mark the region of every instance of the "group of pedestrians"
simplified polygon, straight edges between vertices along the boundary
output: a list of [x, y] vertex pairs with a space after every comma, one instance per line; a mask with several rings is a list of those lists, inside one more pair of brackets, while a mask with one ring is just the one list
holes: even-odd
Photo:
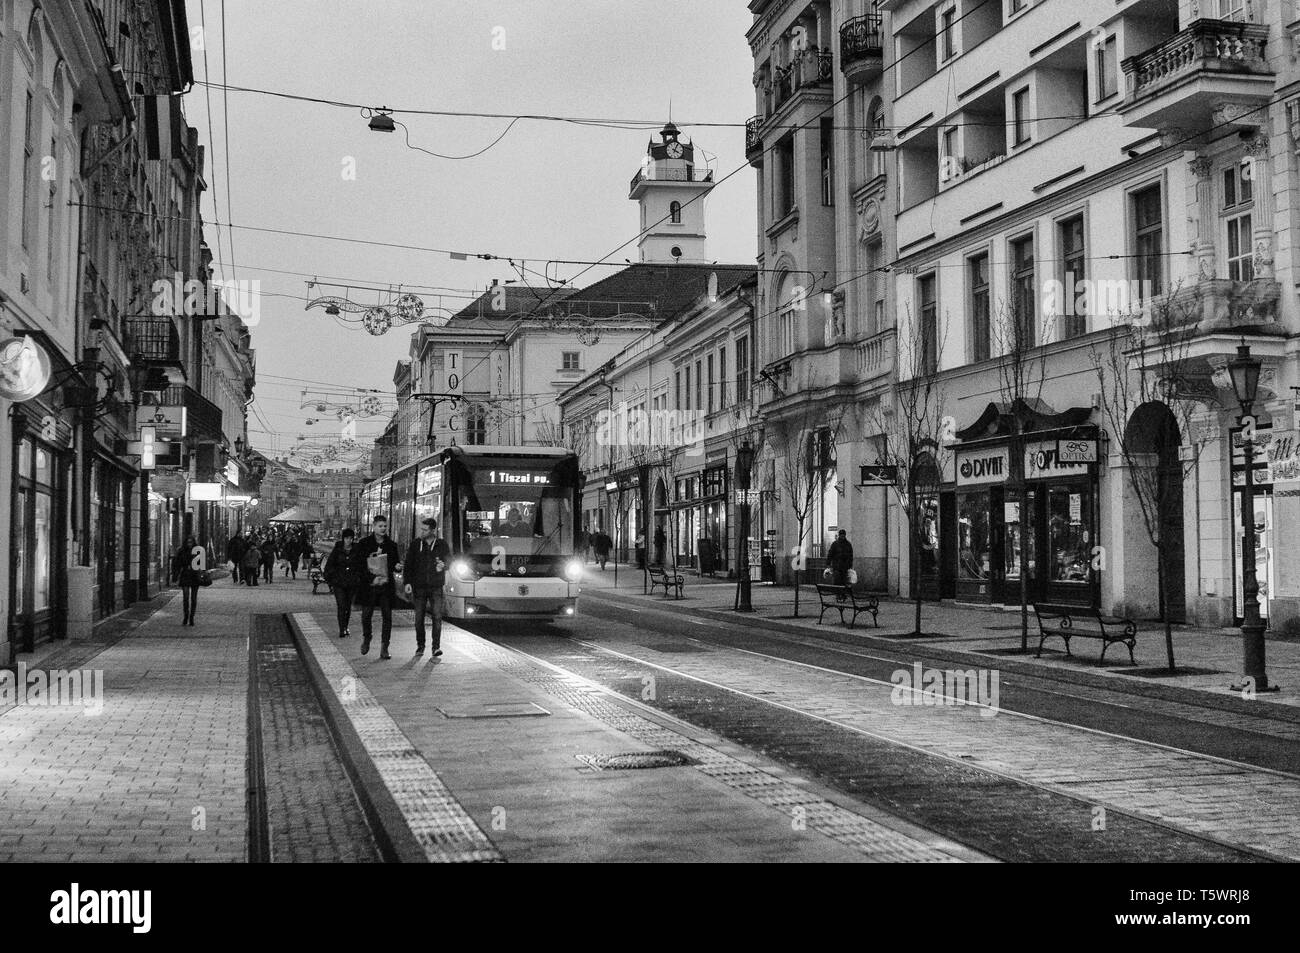
[[339, 638], [350, 637], [350, 620], [354, 605], [361, 609], [362, 633], [361, 654], [368, 654], [372, 645], [374, 612], [378, 609], [381, 617], [381, 660], [390, 659], [392, 613], [396, 596], [396, 574], [402, 574], [404, 593], [415, 608], [416, 656], [423, 655], [428, 640], [432, 658], [441, 656], [441, 621], [445, 612], [444, 586], [446, 565], [450, 552], [448, 544], [438, 536], [436, 519], [429, 517], [421, 520], [421, 534], [408, 546], [404, 560], [396, 544], [388, 535], [387, 519], [379, 515], [372, 523], [372, 533], [358, 541], [351, 529], [344, 530], [325, 563], [324, 576], [335, 597]]
[[227, 542], [226, 559], [230, 567], [233, 583], [256, 587], [260, 580], [271, 584], [278, 563], [284, 576], [295, 578], [299, 568], [306, 568], [313, 550], [310, 533], [306, 530], [292, 531], [282, 528], [259, 533], [250, 533], [246, 536], [237, 533]]

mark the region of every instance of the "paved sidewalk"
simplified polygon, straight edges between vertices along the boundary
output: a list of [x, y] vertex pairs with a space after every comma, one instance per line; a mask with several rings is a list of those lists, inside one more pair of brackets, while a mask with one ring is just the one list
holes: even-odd
[[[1021, 644], [1019, 607], [1010, 610], [926, 602], [922, 609], [922, 629], [932, 637], [906, 639], [911, 646], [996, 655], [1059, 677], [1094, 681], [1099, 676], [1110, 682], [1188, 689], [1237, 700], [1242, 696], [1228, 687], [1241, 671], [1242, 644], [1239, 630], [1174, 626], [1175, 661], [1180, 669], [1207, 669], [1207, 673], [1139, 677], [1123, 673], [1131, 667], [1125, 647], [1112, 644], [1103, 665], [1097, 664], [1102, 644], [1093, 638], [1072, 641], [1073, 658], [1066, 656], [1060, 639], [1047, 640], [1041, 660], [1034, 656], [1038, 643], [1036, 619], [1030, 611], [1030, 652], [1026, 655], [1014, 654]], [[631, 566], [620, 564], [616, 589], [612, 564], [603, 572], [589, 563], [583, 589], [647, 602], [677, 611], [727, 614], [730, 621], [757, 620], [782, 630], [816, 634], [841, 640], [852, 635], [900, 637], [914, 629], [914, 602], [881, 597], [878, 629], [871, 626], [870, 615], [859, 615], [857, 627], [849, 631], [831, 612], [818, 626], [819, 600], [811, 583], [801, 588], [799, 618], [794, 618], [794, 588], [753, 584], [751, 601], [755, 611], [751, 616], [733, 612], [736, 581], [687, 575], [683, 599], [665, 598], [661, 589], [655, 595], [643, 595], [642, 572]], [[1269, 681], [1281, 690], [1257, 694], [1256, 699], [1278, 705], [1300, 707], [1300, 641], [1270, 637], [1266, 645]], [[1140, 623], [1135, 658], [1139, 669], [1163, 668], [1166, 664], [1164, 632], [1159, 622]]]
[[310, 586], [235, 587], [227, 578], [200, 592], [196, 626], [180, 627], [181, 599], [175, 589], [148, 618], [107, 647], [70, 642], [27, 662], [30, 675], [47, 664], [73, 670], [80, 665], [102, 673], [102, 711], [92, 715], [84, 705], [17, 705], [0, 714], [0, 861], [243, 861], [246, 857], [246, 786], [248, 639], [251, 613], [278, 613], [310, 603]]
[[[360, 741], [352, 756], [368, 760], [428, 860], [587, 861], [944, 861], [986, 859], [965, 847], [829, 792], [768, 760], [576, 676], [528, 659], [450, 624], [444, 624], [442, 660], [416, 657], [410, 612], [396, 614], [390, 662], [359, 654], [359, 639], [339, 640], [333, 634], [333, 619], [325, 613], [293, 615], [299, 638]], [[661, 750], [680, 751], [698, 764], [634, 770], [596, 770], [581, 758]]]

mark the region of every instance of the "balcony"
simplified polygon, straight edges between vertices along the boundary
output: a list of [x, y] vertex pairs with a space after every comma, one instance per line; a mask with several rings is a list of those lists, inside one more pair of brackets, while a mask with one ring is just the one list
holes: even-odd
[[852, 18], [841, 25], [839, 33], [841, 70], [849, 82], [866, 83], [877, 77], [883, 71], [883, 52], [884, 36], [882, 28], [882, 15], [879, 11]]
[[772, 112], [778, 111], [801, 90], [829, 85], [832, 81], [833, 57], [832, 52], [809, 49], [803, 51], [787, 66], [776, 71], [773, 76], [772, 91]]
[[1156, 129], [1182, 129], [1192, 133], [1206, 130], [1213, 126], [1237, 122], [1244, 126], [1256, 127], [1267, 117], [1263, 108], [1272, 94], [1275, 76], [1264, 55], [1269, 27], [1258, 24], [1200, 18], [1159, 45], [1122, 63], [1127, 85], [1125, 101], [1118, 109], [1128, 126]]
[[760, 130], [762, 123], [762, 116], [755, 116], [746, 121], [745, 130], [746, 135], [745, 142], [745, 150], [747, 158], [751, 164], [756, 166], [761, 165], [763, 150], [763, 145]]
[[662, 181], [695, 182], [709, 183], [713, 181], [713, 169], [699, 169], [693, 166], [688, 166], [680, 168], [657, 168], [652, 165], [643, 168], [631, 179], [629, 189], [630, 197], [635, 199], [638, 185], [645, 181]]
[[893, 346], [895, 330], [891, 328], [858, 342], [854, 346], [857, 373], [859, 381], [866, 381], [890, 372], [893, 365]]
[[186, 411], [188, 437], [199, 443], [210, 442], [220, 443], [223, 439], [222, 412], [217, 406], [205, 398], [195, 389], [187, 385], [179, 385], [166, 388], [162, 394], [162, 404], [166, 406], [183, 406]]

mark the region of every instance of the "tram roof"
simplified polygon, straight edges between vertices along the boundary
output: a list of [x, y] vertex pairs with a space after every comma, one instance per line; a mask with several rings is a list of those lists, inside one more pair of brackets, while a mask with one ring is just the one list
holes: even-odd
[[517, 455], [551, 457], [560, 457], [572, 455], [573, 451], [564, 448], [529, 446], [458, 445], [445, 450], [469, 456], [494, 456]]

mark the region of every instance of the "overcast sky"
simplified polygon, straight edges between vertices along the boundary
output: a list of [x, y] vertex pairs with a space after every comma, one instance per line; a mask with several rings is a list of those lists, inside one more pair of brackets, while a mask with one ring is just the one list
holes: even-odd
[[[672, 117], [725, 175], [744, 163], [743, 128], [690, 128], [690, 122], [742, 123], [753, 112], [752, 63], [744, 36], [752, 17], [738, 0], [225, 0], [226, 83], [350, 103], [424, 109], [662, 121], [672, 103]], [[539, 272], [548, 259], [596, 260], [637, 234], [637, 208], [626, 193], [649, 138], [648, 131], [523, 120], [483, 156], [455, 162], [407, 149], [401, 127], [393, 134], [373, 133], [357, 110], [196, 86], [185, 98], [186, 117], [208, 149], [204, 221], [525, 258]], [[306, 426], [313, 409], [298, 409], [309, 381], [383, 390], [391, 407], [393, 363], [407, 355], [408, 329], [374, 337], [304, 306], [306, 295], [347, 294], [359, 303], [377, 303], [377, 293], [322, 286], [309, 292], [301, 274], [275, 274], [271, 269], [352, 280], [353, 284], [447, 286], [466, 296], [493, 280], [518, 278], [505, 262], [459, 261], [442, 254], [247, 230], [208, 227], [205, 234], [226, 276], [261, 281], [261, 318], [253, 333], [258, 375], [256, 406], [287, 452], [298, 435], [332, 437], [338, 421]], [[755, 257], [754, 170], [745, 169], [715, 190], [706, 206], [710, 257], [721, 262], [752, 262]], [[414, 145], [452, 156], [475, 152], [500, 135], [508, 119], [400, 116]], [[193, 51], [195, 78], [222, 82], [222, 0], [187, 0], [191, 30], [206, 22], [204, 47]], [[277, 449], [262, 420], [251, 414], [249, 427], [255, 447]], [[601, 266], [578, 278], [579, 286], [612, 273]], [[380, 431], [385, 417], [361, 424], [362, 437]], [[557, 274], [570, 278], [584, 266], [563, 265]], [[634, 242], [612, 258], [637, 258]]]

